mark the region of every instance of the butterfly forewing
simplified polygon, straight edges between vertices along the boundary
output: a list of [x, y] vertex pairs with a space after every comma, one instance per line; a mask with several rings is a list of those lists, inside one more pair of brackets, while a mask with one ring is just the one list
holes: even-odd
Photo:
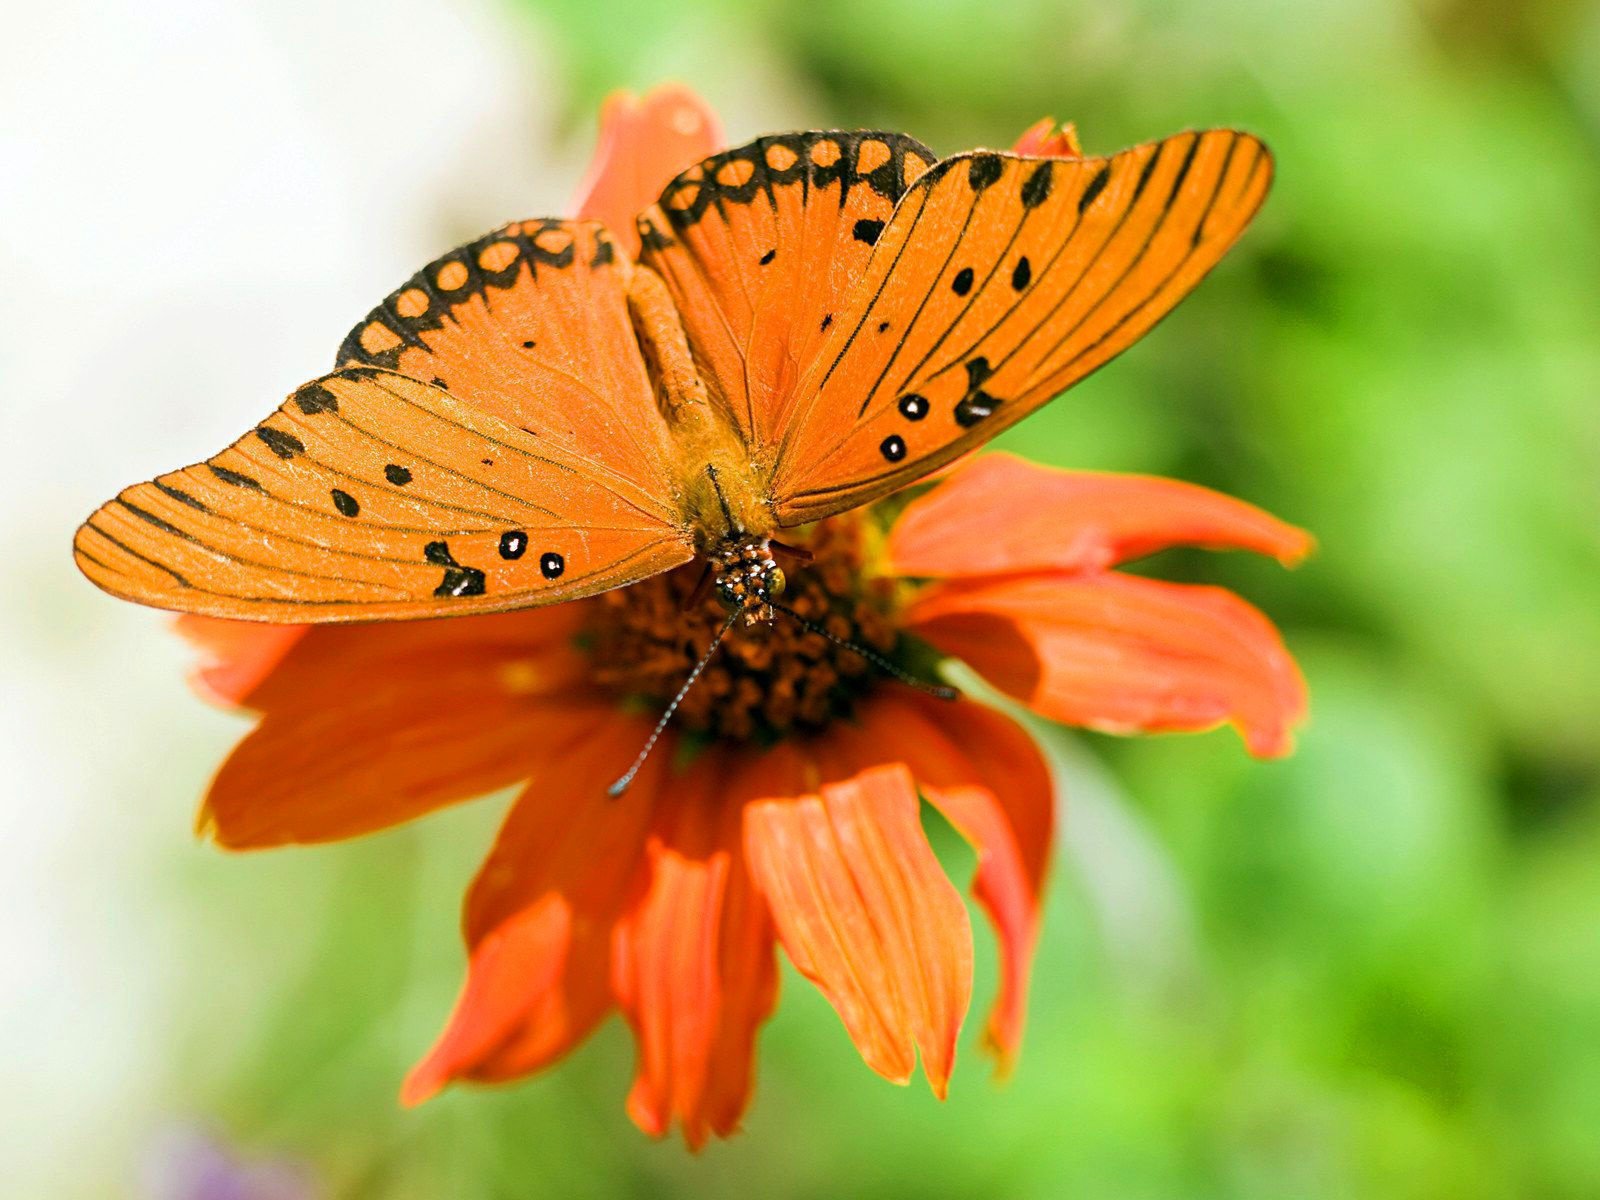
[[353, 368], [305, 385], [261, 425], [213, 459], [128, 489], [95, 513], [77, 534], [78, 564], [93, 581], [111, 593], [158, 607], [225, 617], [304, 622], [441, 616], [543, 604], [595, 593], [670, 568], [693, 556], [686, 534], [657, 510], [598, 474], [586, 460], [413, 378], [374, 368]]
[[1102, 159], [1035, 159], [983, 151], [944, 160], [910, 187], [882, 235], [865, 275], [837, 320], [837, 331], [801, 379], [774, 470], [773, 493], [780, 522], [790, 526], [856, 506], [912, 481], [986, 441], [1125, 349], [1173, 307], [1223, 255], [1259, 208], [1271, 179], [1271, 158], [1259, 140], [1232, 130], [1182, 134]]
[[907, 186], [934, 163], [933, 153], [910, 137], [896, 133], [832, 131], [773, 135], [710, 157], [672, 181], [656, 205], [641, 216], [642, 261], [665, 280], [713, 396], [758, 456], [778, 439], [800, 375], [828, 337]]
[[603, 226], [593, 222], [538, 220], [510, 224], [461, 247], [423, 268], [379, 305], [344, 339], [337, 366], [365, 365], [394, 370], [444, 389], [458, 400], [485, 410], [588, 463], [621, 490], [631, 486], [640, 504], [654, 503], [663, 510], [672, 485], [670, 439], [629, 319], [627, 292], [632, 265]]

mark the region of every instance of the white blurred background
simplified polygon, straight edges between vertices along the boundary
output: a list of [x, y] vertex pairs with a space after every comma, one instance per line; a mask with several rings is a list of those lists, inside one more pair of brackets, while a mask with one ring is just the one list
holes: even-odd
[[187, 975], [173, 877], [206, 851], [185, 837], [207, 771], [237, 735], [237, 723], [193, 700], [182, 681], [188, 656], [158, 614], [108, 600], [76, 577], [68, 546], [75, 523], [125, 484], [213, 452], [305, 379], [327, 369], [342, 333], [417, 264], [507, 218], [561, 211], [580, 170], [591, 132], [557, 138], [543, 81], [529, 74], [541, 33], [473, 1], [379, 0], [295, 6], [235, 0], [32, 4], [5, 3], [0, 103], [0, 420], [6, 444], [0, 479], [0, 687], [0, 1031], [0, 1193], [10, 1196], [110, 1195], [142, 1153], [151, 1096], [172, 1074], [167, 1016]]

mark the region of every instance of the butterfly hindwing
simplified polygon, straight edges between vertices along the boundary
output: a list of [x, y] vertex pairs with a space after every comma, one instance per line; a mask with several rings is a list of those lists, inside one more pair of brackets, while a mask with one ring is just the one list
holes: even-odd
[[801, 379], [773, 471], [773, 497], [782, 525], [811, 521], [891, 492], [983, 443], [1128, 347], [1172, 308], [1226, 252], [1261, 205], [1272, 177], [1266, 146], [1247, 133], [1214, 130], [1179, 135], [1101, 159], [1038, 159], [991, 152], [963, 154], [941, 162], [911, 185], [882, 234], [865, 275], [837, 319], [837, 331]]
[[758, 457], [776, 441], [801, 371], [823, 345], [907, 186], [934, 163], [934, 155], [914, 139], [896, 133], [831, 131], [772, 135], [707, 158], [669, 183], [659, 202], [640, 217], [641, 262], [663, 276], [712, 394]]
[[425, 383], [389, 371], [365, 367], [342, 370], [304, 386], [262, 424], [211, 460], [127, 489], [81, 526], [74, 545], [79, 565], [94, 582], [115, 595], [162, 608], [233, 618], [304, 622], [443, 616], [551, 603], [603, 591], [686, 562], [693, 555], [686, 533], [658, 509], [640, 504], [581, 458]]

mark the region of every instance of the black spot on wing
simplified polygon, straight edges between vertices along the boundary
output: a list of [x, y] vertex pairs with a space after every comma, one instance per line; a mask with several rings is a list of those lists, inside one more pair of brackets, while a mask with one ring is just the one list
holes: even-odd
[[764, 266], [769, 264], [774, 260], [776, 253], [776, 249], [769, 249], [758, 260], [760, 265]]
[[1164, 146], [1160, 146], [1151, 155], [1144, 165], [1137, 181], [1134, 194], [1136, 199], [1142, 193], [1154, 172], [1161, 158], [1161, 152]]
[[907, 447], [903, 438], [897, 434], [893, 434], [884, 438], [879, 447], [881, 455], [890, 463], [898, 463], [906, 457]]
[[424, 548], [424, 556], [428, 562], [446, 568], [441, 582], [434, 592], [434, 596], [442, 598], [455, 598], [485, 594], [486, 576], [482, 570], [457, 563], [445, 541], [429, 542]]
[[508, 531], [503, 533], [499, 541], [499, 552], [502, 558], [509, 560], [516, 560], [523, 556], [528, 544], [528, 538], [526, 533], [522, 531]]
[[951, 289], [957, 296], [965, 296], [971, 291], [975, 278], [974, 270], [970, 267], [964, 267], [956, 274], [951, 283]]
[[970, 428], [992, 415], [1002, 401], [982, 390], [978, 389], [958, 402], [954, 411], [954, 418], [958, 424], [964, 428]]
[[1003, 171], [1003, 161], [999, 155], [988, 153], [974, 155], [969, 162], [968, 173], [969, 184], [974, 191], [980, 193], [998, 181]]
[[976, 356], [965, 363], [968, 379], [966, 394], [956, 405], [953, 414], [957, 424], [965, 428], [970, 428], [992, 415], [1002, 401], [981, 389], [983, 384], [993, 373], [993, 369], [985, 356]]
[[1182, 188], [1196, 156], [1202, 138], [1196, 134], [1192, 139], [1172, 185], [1169, 200], [1169, 205], [1174, 202]]
[[1020, 198], [1025, 208], [1035, 208], [1047, 199], [1052, 189], [1054, 164], [1047, 160], [1038, 164], [1027, 178], [1020, 191]]
[[292, 399], [302, 412], [308, 415], [338, 411], [338, 400], [331, 391], [319, 383], [311, 383], [303, 386], [294, 393]]
[[352, 495], [335, 487], [331, 492], [332, 499], [337, 510], [346, 517], [356, 517], [360, 511], [360, 505]]
[[1011, 285], [1015, 291], [1023, 291], [1031, 281], [1031, 263], [1027, 256], [1022, 256], [1012, 271]]
[[883, 232], [884, 222], [880, 220], [868, 219], [860, 219], [855, 222], [852, 233], [855, 240], [871, 245], [875, 244]]
[[908, 421], [920, 421], [926, 417], [930, 409], [929, 401], [920, 394], [910, 393], [901, 396], [897, 404], [898, 410]]
[[1110, 168], [1108, 164], [1101, 168], [1085, 188], [1078, 201], [1078, 209], [1080, 216], [1101, 193], [1109, 182]]
[[412, 472], [406, 467], [396, 464], [387, 464], [384, 469], [384, 473], [388, 482], [396, 486], [405, 486], [413, 480]]
[[172, 535], [191, 542], [196, 540], [191, 534], [177, 527], [155, 514], [139, 506], [124, 500], [119, 499], [118, 503], [125, 509], [140, 519], [167, 534]]
[[250, 476], [213, 463], [207, 463], [207, 467], [216, 478], [230, 486], [241, 487], [263, 493], [265, 490], [259, 481]]
[[157, 480], [154, 486], [164, 494], [178, 502], [203, 513], [209, 513], [210, 509], [202, 502], [185, 491], [168, 485]]
[[484, 594], [486, 589], [486, 576], [482, 570], [470, 567], [449, 567], [445, 572], [441, 582], [434, 592], [434, 596], [442, 598], [457, 598]]
[[305, 445], [297, 437], [270, 426], [263, 425], [256, 428], [256, 436], [277, 456], [286, 460], [305, 452]]
[[540, 565], [541, 574], [547, 579], [556, 579], [564, 573], [565, 567], [564, 557], [558, 553], [552, 551], [541, 554]]

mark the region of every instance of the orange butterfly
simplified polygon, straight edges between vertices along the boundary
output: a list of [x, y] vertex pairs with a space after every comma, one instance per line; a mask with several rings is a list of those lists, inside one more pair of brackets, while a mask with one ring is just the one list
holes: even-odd
[[108, 593], [158, 607], [230, 618], [306, 623], [483, 613], [563, 601], [628, 584], [702, 556], [731, 612], [763, 617], [783, 584], [769, 545], [775, 532], [861, 505], [920, 478], [990, 439], [1131, 345], [1217, 264], [1263, 202], [1273, 171], [1268, 149], [1248, 133], [1186, 132], [1105, 158], [1056, 159], [977, 150], [939, 161], [915, 139], [888, 132], [808, 132], [769, 136], [711, 157], [677, 177], [637, 222], [643, 250], [634, 262], [598, 222], [538, 220], [508, 225], [431, 263], [378, 306], [344, 340], [334, 372], [299, 388], [280, 409], [213, 459], [129, 488], [92, 515], [74, 539], [79, 568]]

